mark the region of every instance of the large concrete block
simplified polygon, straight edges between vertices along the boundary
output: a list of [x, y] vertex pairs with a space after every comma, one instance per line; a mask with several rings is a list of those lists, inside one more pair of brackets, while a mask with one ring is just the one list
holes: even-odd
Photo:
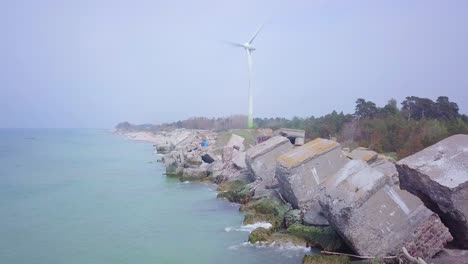
[[322, 183], [327, 177], [332, 175], [338, 171], [348, 160], [342, 152], [340, 146], [337, 142], [324, 139], [318, 138], [302, 146], [298, 147], [279, 157], [277, 161], [277, 165], [276, 176], [280, 184], [280, 189], [283, 196], [295, 209], [306, 209], [318, 207], [316, 196], [318, 189], [318, 185]]
[[347, 156], [354, 160], [363, 160], [369, 163], [371, 163], [377, 160], [379, 154], [376, 152], [366, 148], [362, 147], [359, 147], [350, 152]]
[[463, 248], [468, 249], [468, 135], [454, 135], [439, 142], [413, 155], [401, 160], [396, 164], [400, 175], [401, 188], [405, 189], [421, 198], [429, 208], [438, 214], [449, 228], [457, 244]]
[[419, 198], [406, 191], [402, 190], [394, 183], [395, 179], [392, 170], [388, 169], [390, 162], [385, 166], [371, 166], [361, 160], [351, 160], [334, 175], [326, 180], [320, 187], [319, 201], [323, 212], [330, 223], [346, 242], [357, 254], [375, 256], [400, 255], [402, 247], [406, 247], [411, 255], [425, 259], [430, 258], [443, 248], [446, 243], [452, 239], [448, 230], [437, 215], [425, 207]]
[[238, 135], [234, 134], [232, 134], [229, 140], [225, 146], [233, 148], [239, 151], [244, 151], [245, 147], [244, 146], [244, 138]]
[[281, 155], [291, 150], [293, 146], [287, 138], [280, 136], [275, 136], [249, 149], [246, 153], [246, 163], [248, 168], [251, 172], [253, 178], [258, 184], [255, 194], [256, 196], [264, 190], [267, 189], [274, 188], [278, 183], [275, 177], [276, 159]]

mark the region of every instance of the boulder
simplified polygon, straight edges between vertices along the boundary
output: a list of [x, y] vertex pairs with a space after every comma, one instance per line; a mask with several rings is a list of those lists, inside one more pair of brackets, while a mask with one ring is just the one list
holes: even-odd
[[244, 138], [238, 135], [234, 134], [232, 134], [226, 145], [228, 147], [233, 148], [239, 151], [244, 151], [245, 147], [244, 146]]
[[329, 224], [328, 220], [325, 217], [321, 211], [321, 208], [312, 208], [305, 212], [303, 218], [303, 222], [305, 225], [314, 226], [328, 226]]
[[245, 169], [247, 168], [246, 161], [246, 152], [234, 151], [232, 159], [232, 163], [239, 169]]
[[379, 155], [378, 153], [369, 149], [361, 147], [359, 147], [355, 149], [348, 154], [348, 157], [354, 160], [362, 160], [369, 163], [376, 161]]
[[439, 142], [413, 155], [398, 161], [397, 166], [400, 176], [401, 187], [418, 196], [423, 200], [427, 207], [439, 214], [444, 223], [448, 226], [458, 245], [463, 248], [468, 249], [468, 135], [454, 135]]
[[190, 181], [195, 180], [200, 180], [208, 176], [208, 172], [207, 167], [201, 167], [197, 168], [186, 168], [183, 170], [183, 174], [181, 178], [181, 181], [186, 181], [186, 180]]
[[271, 234], [272, 233], [270, 229], [268, 229], [261, 227], [259, 227], [257, 228], [251, 232], [248, 238], [248, 241], [253, 244], [257, 242], [267, 241]]
[[257, 197], [268, 196], [271, 192], [270, 190], [276, 187], [278, 183], [275, 177], [276, 159], [281, 155], [291, 150], [293, 146], [287, 138], [280, 136], [275, 136], [249, 149], [246, 153], [246, 163], [248, 168], [251, 172], [253, 178], [256, 182], [255, 196]]
[[319, 184], [338, 171], [348, 160], [342, 152], [340, 145], [336, 142], [324, 139], [318, 138], [302, 146], [296, 148], [278, 157], [277, 162], [276, 176], [280, 185], [280, 190], [283, 196], [294, 208], [307, 210], [310, 208], [319, 208], [316, 196]]
[[301, 222], [301, 214], [300, 210], [294, 209], [293, 210], [289, 210], [289, 211], [285, 213], [284, 218], [284, 226], [287, 228], [292, 225], [298, 223], [296, 224], [300, 224]]
[[393, 164], [372, 166], [361, 160], [351, 160], [334, 175], [326, 180], [320, 187], [319, 199], [322, 210], [331, 225], [357, 254], [375, 256], [400, 255], [402, 247], [406, 247], [411, 255], [425, 259], [430, 258], [443, 248], [446, 243], [452, 240], [452, 237], [437, 215], [425, 207], [419, 198], [406, 191], [400, 189], [395, 183], [395, 176], [389, 168]]

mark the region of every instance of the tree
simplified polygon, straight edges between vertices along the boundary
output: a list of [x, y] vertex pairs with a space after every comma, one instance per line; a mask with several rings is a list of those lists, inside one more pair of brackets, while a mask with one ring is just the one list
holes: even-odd
[[370, 101], [366, 101], [366, 100], [362, 98], [358, 98], [356, 101], [355, 114], [356, 117], [361, 118], [371, 118], [376, 114], [378, 109], [377, 110], [376, 104]]
[[451, 120], [456, 118], [460, 116], [459, 113], [459, 108], [457, 104], [453, 102], [450, 102], [448, 97], [444, 96], [439, 96], [436, 101], [436, 108], [437, 118], [441, 118], [447, 120]]

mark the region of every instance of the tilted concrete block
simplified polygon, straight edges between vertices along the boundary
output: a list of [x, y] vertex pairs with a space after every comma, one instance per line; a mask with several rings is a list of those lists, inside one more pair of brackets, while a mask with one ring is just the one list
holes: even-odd
[[400, 174], [401, 187], [406, 190], [420, 197], [430, 209], [438, 213], [439, 215], [449, 228], [457, 244], [463, 248], [468, 249], [468, 135], [454, 135], [439, 142], [413, 155], [403, 159], [397, 163], [397, 167]]
[[400, 189], [395, 183], [395, 178], [393, 174], [389, 174], [388, 166], [374, 167], [361, 160], [351, 160], [333, 176], [329, 178], [321, 185], [319, 199], [322, 211], [332, 226], [342, 237], [345, 241], [357, 254], [375, 256], [400, 255], [402, 247], [406, 247], [411, 255], [425, 259], [430, 258], [443, 248], [446, 243], [452, 240], [452, 236], [436, 214], [426, 208], [419, 198], [406, 191]]

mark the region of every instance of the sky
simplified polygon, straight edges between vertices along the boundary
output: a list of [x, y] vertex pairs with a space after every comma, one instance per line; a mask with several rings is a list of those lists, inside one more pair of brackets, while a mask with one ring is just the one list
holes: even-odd
[[253, 54], [254, 117], [320, 116], [333, 111], [354, 112], [355, 100], [362, 97], [382, 106], [392, 97], [400, 103], [407, 96], [412, 95], [434, 99], [443, 94], [459, 104], [461, 113], [468, 113], [468, 1], [398, 0], [339, 1], [327, 0], [288, 1], [270, 0], [261, 1], [245, 0], [228, 1], [214, 0], [185, 1], [134, 0], [130, 1], [108, 0], [0, 0], [0, 127], [73, 127], [110, 128], [123, 121], [134, 123], [163, 123], [195, 116], [219, 117], [247, 113], [248, 98], [247, 57], [244, 50], [227, 45], [225, 41], [246, 43], [261, 24], [265, 26], [253, 43], [257, 50]]

